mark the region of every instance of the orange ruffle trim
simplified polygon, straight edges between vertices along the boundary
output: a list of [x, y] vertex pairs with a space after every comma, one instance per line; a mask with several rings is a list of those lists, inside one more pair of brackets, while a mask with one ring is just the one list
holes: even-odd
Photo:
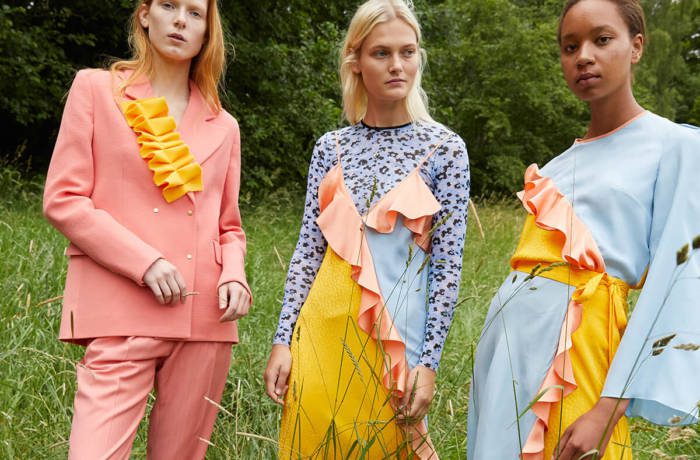
[[[385, 357], [383, 383], [386, 388], [401, 397], [406, 389], [409, 370], [405, 354], [405, 344], [384, 304], [368, 243], [364, 234], [366, 225], [382, 233], [393, 232], [399, 214], [403, 215], [405, 225], [416, 234], [416, 240], [424, 249], [429, 239], [432, 216], [441, 207], [417, 173], [410, 175], [379, 201], [370, 211], [364, 221], [358, 212], [343, 182], [342, 170], [337, 164], [325, 176], [319, 187], [319, 197], [320, 213], [317, 222], [329, 246], [352, 267], [352, 278], [361, 288], [360, 306], [357, 321], [360, 328], [371, 337], [379, 342]], [[408, 430], [414, 452], [421, 459], [438, 459], [437, 455], [429, 438], [426, 424], [422, 421]], [[420, 188], [420, 184], [427, 189], [427, 194]]]
[[572, 270], [586, 270], [599, 273], [584, 285], [576, 289], [568, 305], [565, 320], [560, 331], [558, 349], [541, 385], [536, 394], [542, 396], [533, 404], [532, 409], [537, 418], [522, 450], [522, 459], [527, 460], [543, 460], [545, 432], [548, 425], [551, 406], [575, 390], [577, 386], [569, 354], [572, 344], [571, 336], [577, 330], [581, 323], [583, 303], [592, 295], [605, 274], [605, 266], [604, 261], [590, 231], [574, 213], [572, 206], [550, 178], [542, 176], [536, 164], [531, 164], [525, 172], [525, 187], [518, 195], [528, 213], [533, 215], [537, 226], [545, 230], [556, 231], [563, 235], [562, 258], [568, 262]]
[[174, 118], [168, 115], [169, 111], [165, 98], [159, 97], [138, 99], [121, 103], [121, 108], [129, 125], [137, 135], [137, 141], [140, 146], [140, 154], [143, 159], [147, 160], [149, 169], [153, 172], [154, 184], [161, 188], [165, 200], [170, 203], [190, 192], [203, 190], [202, 175], [201, 167], [190, 152], [189, 147], [181, 140], [180, 135], [176, 130], [176, 126]]
[[393, 233], [398, 216], [403, 216], [405, 225], [414, 235], [415, 242], [427, 253], [430, 249], [430, 241], [432, 222], [432, 217], [441, 207], [421, 177], [417, 169], [412, 172], [400, 183], [381, 198], [369, 212], [365, 221], [366, 225], [381, 233]]

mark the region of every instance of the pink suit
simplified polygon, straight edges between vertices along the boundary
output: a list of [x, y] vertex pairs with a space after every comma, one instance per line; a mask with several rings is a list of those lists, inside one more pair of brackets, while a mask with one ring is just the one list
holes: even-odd
[[[128, 337], [153, 338], [164, 343], [175, 341], [234, 343], [238, 340], [236, 322], [220, 323], [217, 288], [224, 283], [235, 280], [248, 289], [244, 269], [245, 243], [238, 206], [240, 167], [240, 139], [238, 126], [234, 118], [223, 110], [217, 114], [210, 110], [196, 85], [190, 84], [190, 100], [177, 130], [202, 168], [203, 191], [192, 192], [168, 204], [153, 180], [153, 175], [140, 155], [135, 133], [128, 125], [115, 97], [118, 82], [125, 74], [90, 69], [78, 72], [68, 96], [59, 133], [47, 177], [44, 198], [44, 212], [48, 220], [71, 241], [66, 253], [69, 259], [59, 339], [94, 346], [127, 347]], [[188, 296], [185, 304], [160, 305], [141, 279], [151, 264], [161, 256], [176, 266], [186, 280], [187, 290], [199, 294]], [[86, 396], [94, 392], [95, 405], [101, 397], [98, 383], [106, 379], [82, 379], [79, 371], [71, 451], [75, 451], [76, 428], [92, 426], [88, 421], [96, 412]], [[228, 366], [228, 358], [223, 362], [219, 352], [212, 351], [210, 358], [218, 363], [216, 391], [207, 397], [219, 401]], [[152, 97], [150, 83], [144, 78], [126, 89], [125, 100]], [[172, 353], [159, 353], [157, 358], [151, 357], [157, 373]], [[211, 367], [201, 356], [186, 365]], [[105, 344], [104, 337], [121, 337], [123, 344]], [[89, 347], [82, 367], [90, 367], [92, 353]], [[126, 359], [141, 360], [133, 352], [134, 346]], [[121, 391], [144, 392], [127, 386]], [[178, 360], [189, 354], [177, 351]]]

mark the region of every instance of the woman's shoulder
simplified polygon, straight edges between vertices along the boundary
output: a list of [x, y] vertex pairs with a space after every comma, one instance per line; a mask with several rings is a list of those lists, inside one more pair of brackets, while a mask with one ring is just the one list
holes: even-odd
[[652, 112], [648, 112], [648, 116], [644, 120], [644, 126], [640, 126], [649, 136], [653, 136], [662, 147], [666, 154], [671, 152], [688, 151], [692, 150], [697, 153], [700, 149], [700, 128], [690, 124], [675, 122]]
[[347, 139], [349, 137], [356, 136], [360, 133], [358, 133], [357, 125], [350, 125], [348, 126], [342, 127], [334, 130], [328, 131], [318, 138], [317, 143], [324, 143], [322, 144], [334, 143], [337, 138], [338, 141]]
[[77, 71], [74, 78], [74, 84], [89, 84], [95, 86], [107, 86], [111, 88], [114, 76], [109, 70], [98, 68], [85, 68]]
[[[236, 130], [239, 130], [239, 124], [237, 119], [228, 111], [223, 107], [215, 114], [216, 120], [225, 125], [225, 126], [229, 126]], [[205, 102], [202, 103], [205, 104]]]
[[326, 132], [317, 139], [315, 143], [315, 150], [321, 152], [334, 152], [336, 148], [336, 145], [341, 146], [353, 141], [353, 139], [357, 137], [358, 133], [355, 125], [350, 125]]
[[441, 147], [436, 150], [435, 155], [438, 157], [463, 157], [466, 159], [468, 157], [466, 144], [461, 136], [443, 124], [434, 122], [417, 122], [417, 128], [420, 136], [425, 138], [429, 145], [440, 145]]

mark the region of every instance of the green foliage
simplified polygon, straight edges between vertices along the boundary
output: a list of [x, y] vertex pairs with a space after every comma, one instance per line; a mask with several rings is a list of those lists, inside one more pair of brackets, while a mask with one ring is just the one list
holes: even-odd
[[543, 162], [566, 147], [576, 135], [581, 133], [585, 121], [584, 107], [567, 91], [560, 74], [555, 36], [556, 20], [554, 15], [543, 15], [542, 10], [525, 5], [520, 7], [507, 0], [487, 0], [476, 2], [448, 0], [426, 17], [426, 39], [429, 55], [429, 66], [426, 78], [426, 88], [431, 97], [436, 119], [450, 126], [466, 140], [470, 153], [474, 191], [478, 194], [489, 192], [509, 193], [521, 185], [525, 165], [534, 162]]
[[311, 151], [315, 141], [321, 134], [338, 126], [341, 120], [339, 101], [340, 97], [335, 69], [337, 43], [340, 39], [338, 27], [329, 22], [322, 22], [298, 32], [293, 43], [286, 43], [261, 35], [244, 36], [240, 31], [234, 34], [236, 57], [228, 72], [225, 104], [241, 124], [246, 190], [268, 190], [283, 184], [297, 189], [303, 186]]
[[[428, 60], [424, 82], [435, 118], [460, 134], [467, 141], [472, 165], [473, 191], [479, 195], [511, 193], [521, 186], [522, 171], [531, 162], [542, 163], [569, 146], [573, 138], [584, 133], [587, 116], [586, 106], [572, 96], [561, 77], [555, 34], [561, 0], [416, 0], [416, 10], [424, 29]], [[228, 68], [224, 105], [241, 122], [243, 146], [243, 199], [250, 200], [278, 188], [302, 190], [312, 146], [320, 134], [343, 125], [337, 71], [338, 51], [342, 35], [359, 1], [259, 0], [255, 2], [220, 2], [221, 12], [237, 53]], [[0, 121], [5, 129], [0, 134], [0, 160], [17, 157], [40, 172], [46, 167], [55, 140], [64, 98], [75, 70], [103, 65], [110, 56], [127, 57], [125, 25], [135, 4], [132, 0], [104, 0], [96, 7], [92, 0], [23, 0], [3, 3], [0, 10]], [[700, 0], [645, 0], [650, 42], [636, 76], [635, 93], [644, 107], [678, 121], [700, 124]]]
[[700, 94], [700, 26], [700, 0], [648, 0], [644, 2], [647, 15], [648, 41], [642, 63], [637, 74], [636, 88], [646, 106], [662, 116], [681, 121], [698, 123], [700, 119], [697, 115], [695, 103]]

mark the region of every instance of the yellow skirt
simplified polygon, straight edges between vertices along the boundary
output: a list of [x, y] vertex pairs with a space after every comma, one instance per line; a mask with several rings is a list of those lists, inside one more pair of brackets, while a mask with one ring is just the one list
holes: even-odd
[[396, 424], [391, 394], [382, 383], [384, 359], [380, 344], [359, 328], [356, 320], [359, 308], [361, 289], [351, 278], [351, 266], [334, 253], [329, 247], [306, 301], [301, 310], [294, 330], [291, 344], [292, 364], [280, 431], [279, 459], [355, 459], [409, 458], [412, 454], [411, 445], [403, 429]]
[[[619, 344], [626, 323], [627, 295], [630, 287], [623, 281], [608, 275], [585, 270], [577, 270], [566, 266], [551, 267], [537, 275], [571, 285], [574, 299], [578, 299], [583, 308], [580, 325], [571, 335], [572, 346], [568, 354], [577, 386], [575, 390], [550, 406], [548, 424], [545, 434], [544, 459], [548, 460], [556, 450], [559, 441], [565, 430], [577, 419], [592, 408], [600, 397], [611, 361]], [[561, 233], [544, 230], [536, 226], [533, 216], [529, 215], [526, 220], [519, 245], [511, 261], [512, 268], [530, 274], [538, 264], [545, 267], [553, 263], [562, 262], [561, 249], [564, 243]], [[627, 420], [623, 415], [616, 425], [604, 455], [596, 458], [607, 460], [632, 460], [630, 435]]]

